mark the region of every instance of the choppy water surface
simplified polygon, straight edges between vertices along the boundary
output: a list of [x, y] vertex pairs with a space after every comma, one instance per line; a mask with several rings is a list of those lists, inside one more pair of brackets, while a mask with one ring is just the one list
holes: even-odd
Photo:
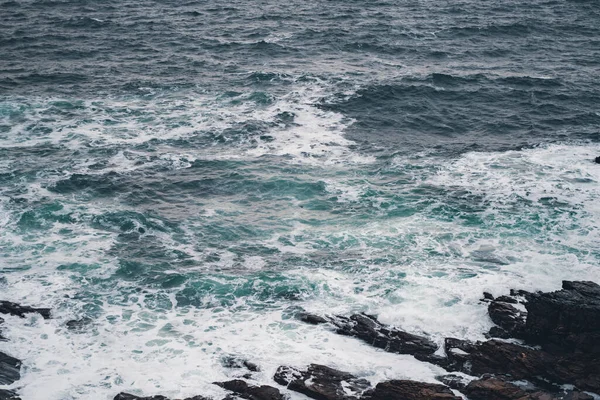
[[[439, 369], [406, 356], [392, 355], [290, 318], [299, 307], [315, 312], [347, 313], [365, 310], [410, 332], [479, 339], [489, 327], [485, 306], [477, 302], [483, 290], [498, 294], [511, 288], [552, 290], [564, 279], [600, 279], [600, 166], [591, 161], [600, 154], [600, 12], [594, 1], [315, 1], [258, 2], [6, 1], [0, 4], [0, 255], [2, 299], [54, 308], [54, 320], [7, 318], [5, 333], [10, 339], [0, 349], [24, 360], [23, 379], [14, 385], [25, 399], [110, 399], [120, 391], [175, 396], [220, 394], [211, 382], [241, 373], [222, 366], [224, 356], [248, 357], [263, 368], [255, 378], [268, 384], [277, 365], [316, 362], [347, 370], [374, 381], [389, 378], [432, 380]], [[67, 330], [65, 321], [87, 318], [92, 322], [78, 331]]]

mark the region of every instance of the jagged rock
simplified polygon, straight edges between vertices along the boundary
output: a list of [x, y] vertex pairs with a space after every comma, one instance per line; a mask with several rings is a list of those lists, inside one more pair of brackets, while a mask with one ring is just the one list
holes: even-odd
[[501, 295], [495, 299], [496, 301], [501, 302], [512, 304], [517, 304], [518, 302], [514, 297], [503, 295]]
[[443, 375], [435, 378], [452, 389], [459, 390], [463, 389], [467, 386], [468, 382], [464, 377], [458, 375], [453, 374]]
[[21, 400], [21, 398], [13, 391], [8, 390], [0, 389], [0, 400]]
[[489, 377], [476, 380], [470, 382], [463, 391], [468, 396], [470, 400], [532, 400], [531, 395], [519, 387], [513, 384], [494, 377]]
[[250, 400], [283, 400], [288, 398], [284, 395], [277, 389], [268, 385], [256, 386], [249, 385], [244, 380], [230, 380], [232, 381], [214, 383], [215, 384], [235, 393], [237, 395], [242, 398]]
[[511, 289], [510, 292], [510, 296], [514, 297], [518, 296], [519, 297], [523, 297], [526, 299], [528, 299], [531, 294], [532, 296], [532, 293], [524, 290], [519, 290]]
[[252, 372], [257, 372], [261, 370], [256, 364], [244, 359], [233, 356], [226, 356], [221, 359], [222, 365], [227, 368], [234, 368], [238, 369], [245, 368]]
[[510, 304], [499, 300], [499, 298], [491, 302], [488, 307], [488, 313], [493, 322], [505, 331], [506, 335], [502, 333], [496, 329], [494, 332], [490, 331], [490, 335], [504, 337], [522, 337], [526, 319], [527, 313], [519, 310]]
[[20, 373], [21, 361], [4, 353], [0, 352], [0, 385], [8, 385], [20, 379]]
[[119, 394], [115, 396], [113, 400], [169, 400], [169, 399], [165, 397], [160, 395], [154, 396], [145, 397], [141, 397], [127, 393], [119, 393]]
[[[170, 400], [166, 397], [161, 395], [150, 396], [146, 397], [142, 397], [134, 395], [127, 393], [121, 392], [115, 396], [113, 400]], [[195, 396], [193, 397], [186, 398], [182, 400], [211, 400], [207, 398], [202, 396]]]
[[474, 343], [452, 339], [446, 339], [445, 347], [449, 362], [445, 367], [449, 370], [458, 371], [473, 375], [494, 374], [510, 375], [514, 380], [525, 379], [534, 382], [542, 383], [548, 381], [560, 384], [573, 384], [581, 389], [596, 392], [600, 392], [600, 358], [593, 355], [572, 354], [568, 355], [554, 355], [544, 351], [496, 340]]
[[92, 319], [85, 317], [80, 319], [67, 321], [65, 325], [66, 325], [67, 329], [72, 330], [70, 331], [80, 332], [84, 331], [93, 321]]
[[392, 353], [418, 355], [432, 355], [437, 349], [437, 345], [432, 341], [425, 337], [413, 334], [391, 327], [383, 325], [373, 316], [362, 314], [354, 314], [349, 317], [337, 316], [328, 316], [324, 317], [306, 313], [299, 313], [298, 319], [313, 324], [331, 323], [336, 329], [336, 333], [348, 336], [356, 337], [376, 347]]
[[481, 379], [472, 381], [462, 391], [468, 396], [470, 400], [593, 400], [593, 397], [585, 393], [577, 391], [567, 391], [556, 393], [551, 393], [535, 389], [535, 390], [528, 391], [512, 383], [498, 377], [489, 376], [485, 376]]
[[456, 396], [449, 388], [443, 385], [419, 382], [408, 380], [392, 380], [378, 383], [374, 389], [368, 393], [362, 398], [368, 400], [462, 400], [461, 397]]
[[306, 371], [286, 366], [280, 366], [276, 372], [274, 379], [277, 383], [288, 387], [288, 389], [298, 392], [317, 400], [351, 400], [360, 398], [363, 392], [370, 388], [370, 383], [363, 379], [358, 378], [349, 373], [341, 371], [321, 365], [311, 364]]
[[24, 318], [26, 313], [39, 313], [45, 319], [50, 319], [51, 308], [36, 308], [28, 306], [22, 306], [16, 303], [11, 302], [7, 301], [0, 301], [0, 313], [12, 315], [17, 316]]
[[491, 293], [487, 292], [483, 292], [484, 299], [483, 297], [482, 301], [492, 301], [494, 300], [494, 296]]
[[488, 338], [496, 338], [507, 339], [511, 338], [511, 337], [510, 333], [503, 329], [497, 326], [495, 326], [491, 328], [486, 336]]
[[548, 293], [536, 293], [529, 296], [526, 305], [528, 315], [525, 327], [526, 341], [541, 345], [547, 350], [553, 352], [571, 352], [594, 353], [600, 355], [600, 286], [592, 282], [577, 282], [563, 281], [562, 290]]

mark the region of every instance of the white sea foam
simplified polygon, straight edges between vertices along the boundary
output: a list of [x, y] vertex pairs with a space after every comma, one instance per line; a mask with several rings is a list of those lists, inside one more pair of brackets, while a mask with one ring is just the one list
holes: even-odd
[[[5, 333], [11, 340], [0, 344], [0, 350], [24, 360], [23, 379], [13, 385], [27, 400], [110, 399], [119, 391], [138, 391], [143, 395], [160, 394], [176, 397], [224, 394], [212, 382], [239, 376], [243, 372], [222, 367], [220, 359], [227, 354], [247, 358], [260, 365], [263, 371], [255, 375], [256, 382], [273, 385], [272, 376], [278, 365], [291, 364], [301, 367], [311, 363], [321, 363], [346, 370], [376, 382], [388, 378], [406, 378], [430, 381], [442, 370], [409, 357], [385, 353], [355, 339], [339, 336], [322, 327], [307, 326], [285, 317], [287, 305], [299, 305], [312, 312], [345, 314], [361, 311], [377, 314], [381, 321], [417, 333], [426, 333], [441, 344], [442, 337], [481, 339], [492, 324], [480, 299], [483, 290], [499, 296], [514, 287], [530, 290], [555, 290], [563, 279], [600, 280], [597, 265], [600, 241], [598, 237], [600, 166], [590, 162], [600, 149], [593, 144], [561, 144], [503, 153], [468, 153], [439, 168], [423, 169], [415, 184], [455, 193], [467, 193], [486, 205], [477, 213], [484, 223], [466, 224], [460, 218], [440, 220], [433, 211], [440, 203], [407, 216], [368, 220], [361, 224], [308, 224], [310, 211], [299, 209], [301, 215], [287, 232], [278, 232], [260, 244], [275, 249], [280, 256], [297, 256], [310, 261], [334, 253], [337, 260], [346, 260], [347, 268], [340, 269], [320, 262], [319, 267], [300, 263], [284, 273], [291, 282], [303, 282], [311, 289], [300, 303], [278, 300], [256, 309], [257, 299], [241, 297], [228, 307], [199, 308], [169, 307], [165, 310], [148, 307], [154, 295], [175, 304], [174, 292], [143, 288], [125, 304], [109, 301], [131, 285], [125, 281], [103, 294], [101, 314], [81, 333], [66, 330], [65, 322], [82, 314], [76, 297], [87, 288], [86, 280], [109, 277], [119, 265], [110, 255], [118, 234], [90, 229], [85, 222], [92, 216], [109, 212], [111, 205], [88, 204], [85, 210], [66, 205], [65, 213], [73, 213], [75, 224], [56, 223], [46, 236], [26, 239], [7, 228], [0, 233], [2, 246], [21, 249], [18, 256], [4, 257], [4, 265], [36, 268], [7, 274], [8, 285], [2, 288], [6, 299], [39, 306], [53, 305], [54, 319], [46, 321], [34, 316], [23, 319], [7, 317]], [[218, 261], [202, 264], [198, 270], [243, 268], [247, 274], [264, 270], [267, 262], [263, 256], [239, 257], [230, 250], [203, 248], [173, 240], [168, 232], [150, 232], [160, 242], [202, 261], [205, 252], [218, 255]], [[342, 205], [359, 201], [369, 183], [346, 177], [323, 177], [327, 189]], [[95, 263], [97, 268], [77, 281], [72, 279], [72, 272], [56, 268], [67, 263]], [[544, 228], [531, 235], [518, 221], [540, 215]], [[131, 159], [145, 155], [120, 152], [109, 163], [135, 169]], [[200, 217], [215, 221], [230, 204], [208, 205]], [[25, 196], [32, 199], [57, 196], [36, 182]], [[263, 153], [286, 151], [286, 140]], [[188, 154], [175, 162], [189, 162], [194, 156]], [[61, 228], [73, 231], [66, 238]], [[0, 216], [6, 204], [0, 201]], [[5, 226], [17, 223], [9, 218]]]

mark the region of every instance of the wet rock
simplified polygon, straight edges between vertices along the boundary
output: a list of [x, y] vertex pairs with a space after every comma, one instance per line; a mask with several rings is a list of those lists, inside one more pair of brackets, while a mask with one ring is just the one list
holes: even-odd
[[524, 290], [519, 290], [511, 289], [510, 292], [510, 296], [515, 297], [521, 297], [525, 298], [526, 301], [532, 293]]
[[69, 330], [77, 332], [81, 332], [87, 329], [88, 326], [92, 324], [93, 320], [89, 318], [85, 317], [80, 319], [74, 320], [70, 320], [66, 322], [66, 326]]
[[495, 299], [496, 301], [501, 302], [512, 304], [517, 304], [518, 302], [515, 298], [510, 296], [502, 295]]
[[468, 396], [470, 400], [533, 400], [533, 397], [528, 393], [519, 387], [513, 384], [494, 377], [487, 377], [479, 380], [475, 380], [469, 383], [463, 391]]
[[233, 356], [227, 356], [222, 358], [221, 362], [224, 367], [229, 368], [241, 369], [243, 368], [247, 369], [252, 372], [257, 372], [261, 370], [256, 364], [244, 359]]
[[553, 352], [571, 352], [594, 353], [600, 355], [600, 286], [592, 282], [579, 282], [563, 281], [562, 290], [548, 293], [536, 293], [530, 295], [526, 304], [528, 315], [525, 327], [526, 341], [541, 345], [547, 350]]
[[141, 397], [127, 393], [119, 393], [119, 394], [115, 396], [113, 400], [169, 400], [169, 399], [163, 396], [157, 395], [159, 396]]
[[21, 398], [13, 391], [8, 390], [0, 389], [0, 400], [21, 400]]
[[484, 299], [483, 297], [482, 301], [492, 301], [494, 300], [494, 296], [491, 293], [487, 292], [483, 292]]
[[516, 380], [524, 379], [542, 384], [548, 381], [560, 384], [573, 384], [581, 389], [596, 392], [600, 392], [600, 358], [590, 355], [573, 354], [565, 355], [554, 355], [547, 352], [511, 343], [496, 340], [474, 343], [452, 339], [446, 339], [445, 347], [449, 362], [447, 369], [478, 376], [485, 374], [498, 374], [509, 375]]
[[349, 373], [337, 370], [323, 365], [310, 364], [305, 372], [293, 367], [283, 366], [279, 367], [273, 379], [278, 383], [288, 387], [288, 389], [298, 392], [317, 400], [348, 400], [360, 398], [363, 392], [370, 388], [370, 383], [363, 379], [358, 378]]
[[435, 378], [452, 389], [459, 390], [463, 389], [468, 385], [468, 380], [461, 376], [453, 374], [446, 375], [442, 375]]
[[305, 312], [300, 312], [295, 316], [301, 321], [310, 324], [314, 325], [323, 324], [329, 322], [329, 319], [327, 319], [323, 317], [318, 315]]
[[489, 315], [493, 322], [501, 328], [505, 333], [498, 330], [490, 331], [490, 335], [504, 337], [522, 337], [527, 317], [527, 313], [519, 310], [515, 307], [508, 303], [503, 301], [499, 301], [500, 297], [489, 304], [488, 309]]
[[12, 315], [17, 316], [24, 318], [27, 313], [39, 313], [44, 319], [48, 319], [52, 316], [50, 315], [51, 309], [49, 308], [36, 308], [28, 306], [22, 306], [16, 303], [11, 302], [7, 301], [0, 301], [0, 313]]
[[378, 383], [374, 390], [370, 391], [363, 399], [376, 400], [462, 400], [462, 398], [457, 396], [446, 386], [439, 384], [426, 383], [408, 380], [392, 380]]
[[527, 390], [503, 379], [503, 377], [485, 376], [481, 379], [472, 381], [461, 391], [468, 396], [470, 400], [593, 400], [593, 397], [585, 393], [571, 390], [552, 393], [536, 389], [531, 390]]
[[9, 385], [20, 379], [20, 373], [21, 361], [4, 353], [0, 352], [0, 385]]
[[488, 338], [496, 338], [507, 339], [511, 338], [511, 334], [505, 330], [499, 327], [495, 326], [491, 328], [486, 336]]
[[231, 381], [215, 383], [215, 384], [235, 393], [235, 394], [244, 399], [253, 400], [283, 400], [288, 398], [284, 395], [277, 389], [267, 385], [257, 386], [253, 386], [242, 380], [235, 380], [231, 380]]
[[[142, 397], [127, 393], [121, 392], [115, 396], [113, 400], [171, 400], [165, 396], [159, 395]], [[195, 396], [193, 397], [186, 398], [182, 400], [211, 400], [207, 398], [202, 396]]]
[[299, 316], [300, 320], [313, 324], [329, 323], [336, 328], [336, 333], [361, 339], [373, 346], [392, 353], [418, 355], [432, 355], [437, 349], [437, 345], [432, 341], [425, 337], [413, 334], [388, 326], [382, 324], [373, 316], [362, 314], [354, 314], [349, 317], [337, 316], [328, 316], [324, 317], [302, 312]]

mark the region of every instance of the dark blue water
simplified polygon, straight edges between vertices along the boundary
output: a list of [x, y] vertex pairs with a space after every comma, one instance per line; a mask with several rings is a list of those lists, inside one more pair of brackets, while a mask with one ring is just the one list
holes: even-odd
[[[437, 341], [444, 336], [480, 338], [490, 323], [477, 300], [484, 289], [496, 294], [513, 287], [553, 290], [562, 279], [600, 279], [600, 208], [600, 167], [591, 161], [600, 154], [600, 11], [595, 1], [424, 1], [230, 2], [112, 1], [10, 1], [0, 3], [0, 270], [4, 299], [54, 308], [54, 320], [9, 320], [0, 349], [24, 360], [23, 379], [13, 386], [27, 399], [110, 399], [119, 391], [179, 396], [220, 393], [211, 382], [240, 373], [222, 366], [224, 356], [249, 357], [263, 368], [253, 379], [270, 385], [273, 371], [280, 364], [321, 362], [373, 380], [395, 378], [432, 379], [438, 370], [412, 359], [389, 355], [289, 318], [300, 307], [316, 312], [368, 311], [409, 331], [430, 333]], [[77, 333], [66, 329], [65, 321], [84, 318], [94, 321]]]

